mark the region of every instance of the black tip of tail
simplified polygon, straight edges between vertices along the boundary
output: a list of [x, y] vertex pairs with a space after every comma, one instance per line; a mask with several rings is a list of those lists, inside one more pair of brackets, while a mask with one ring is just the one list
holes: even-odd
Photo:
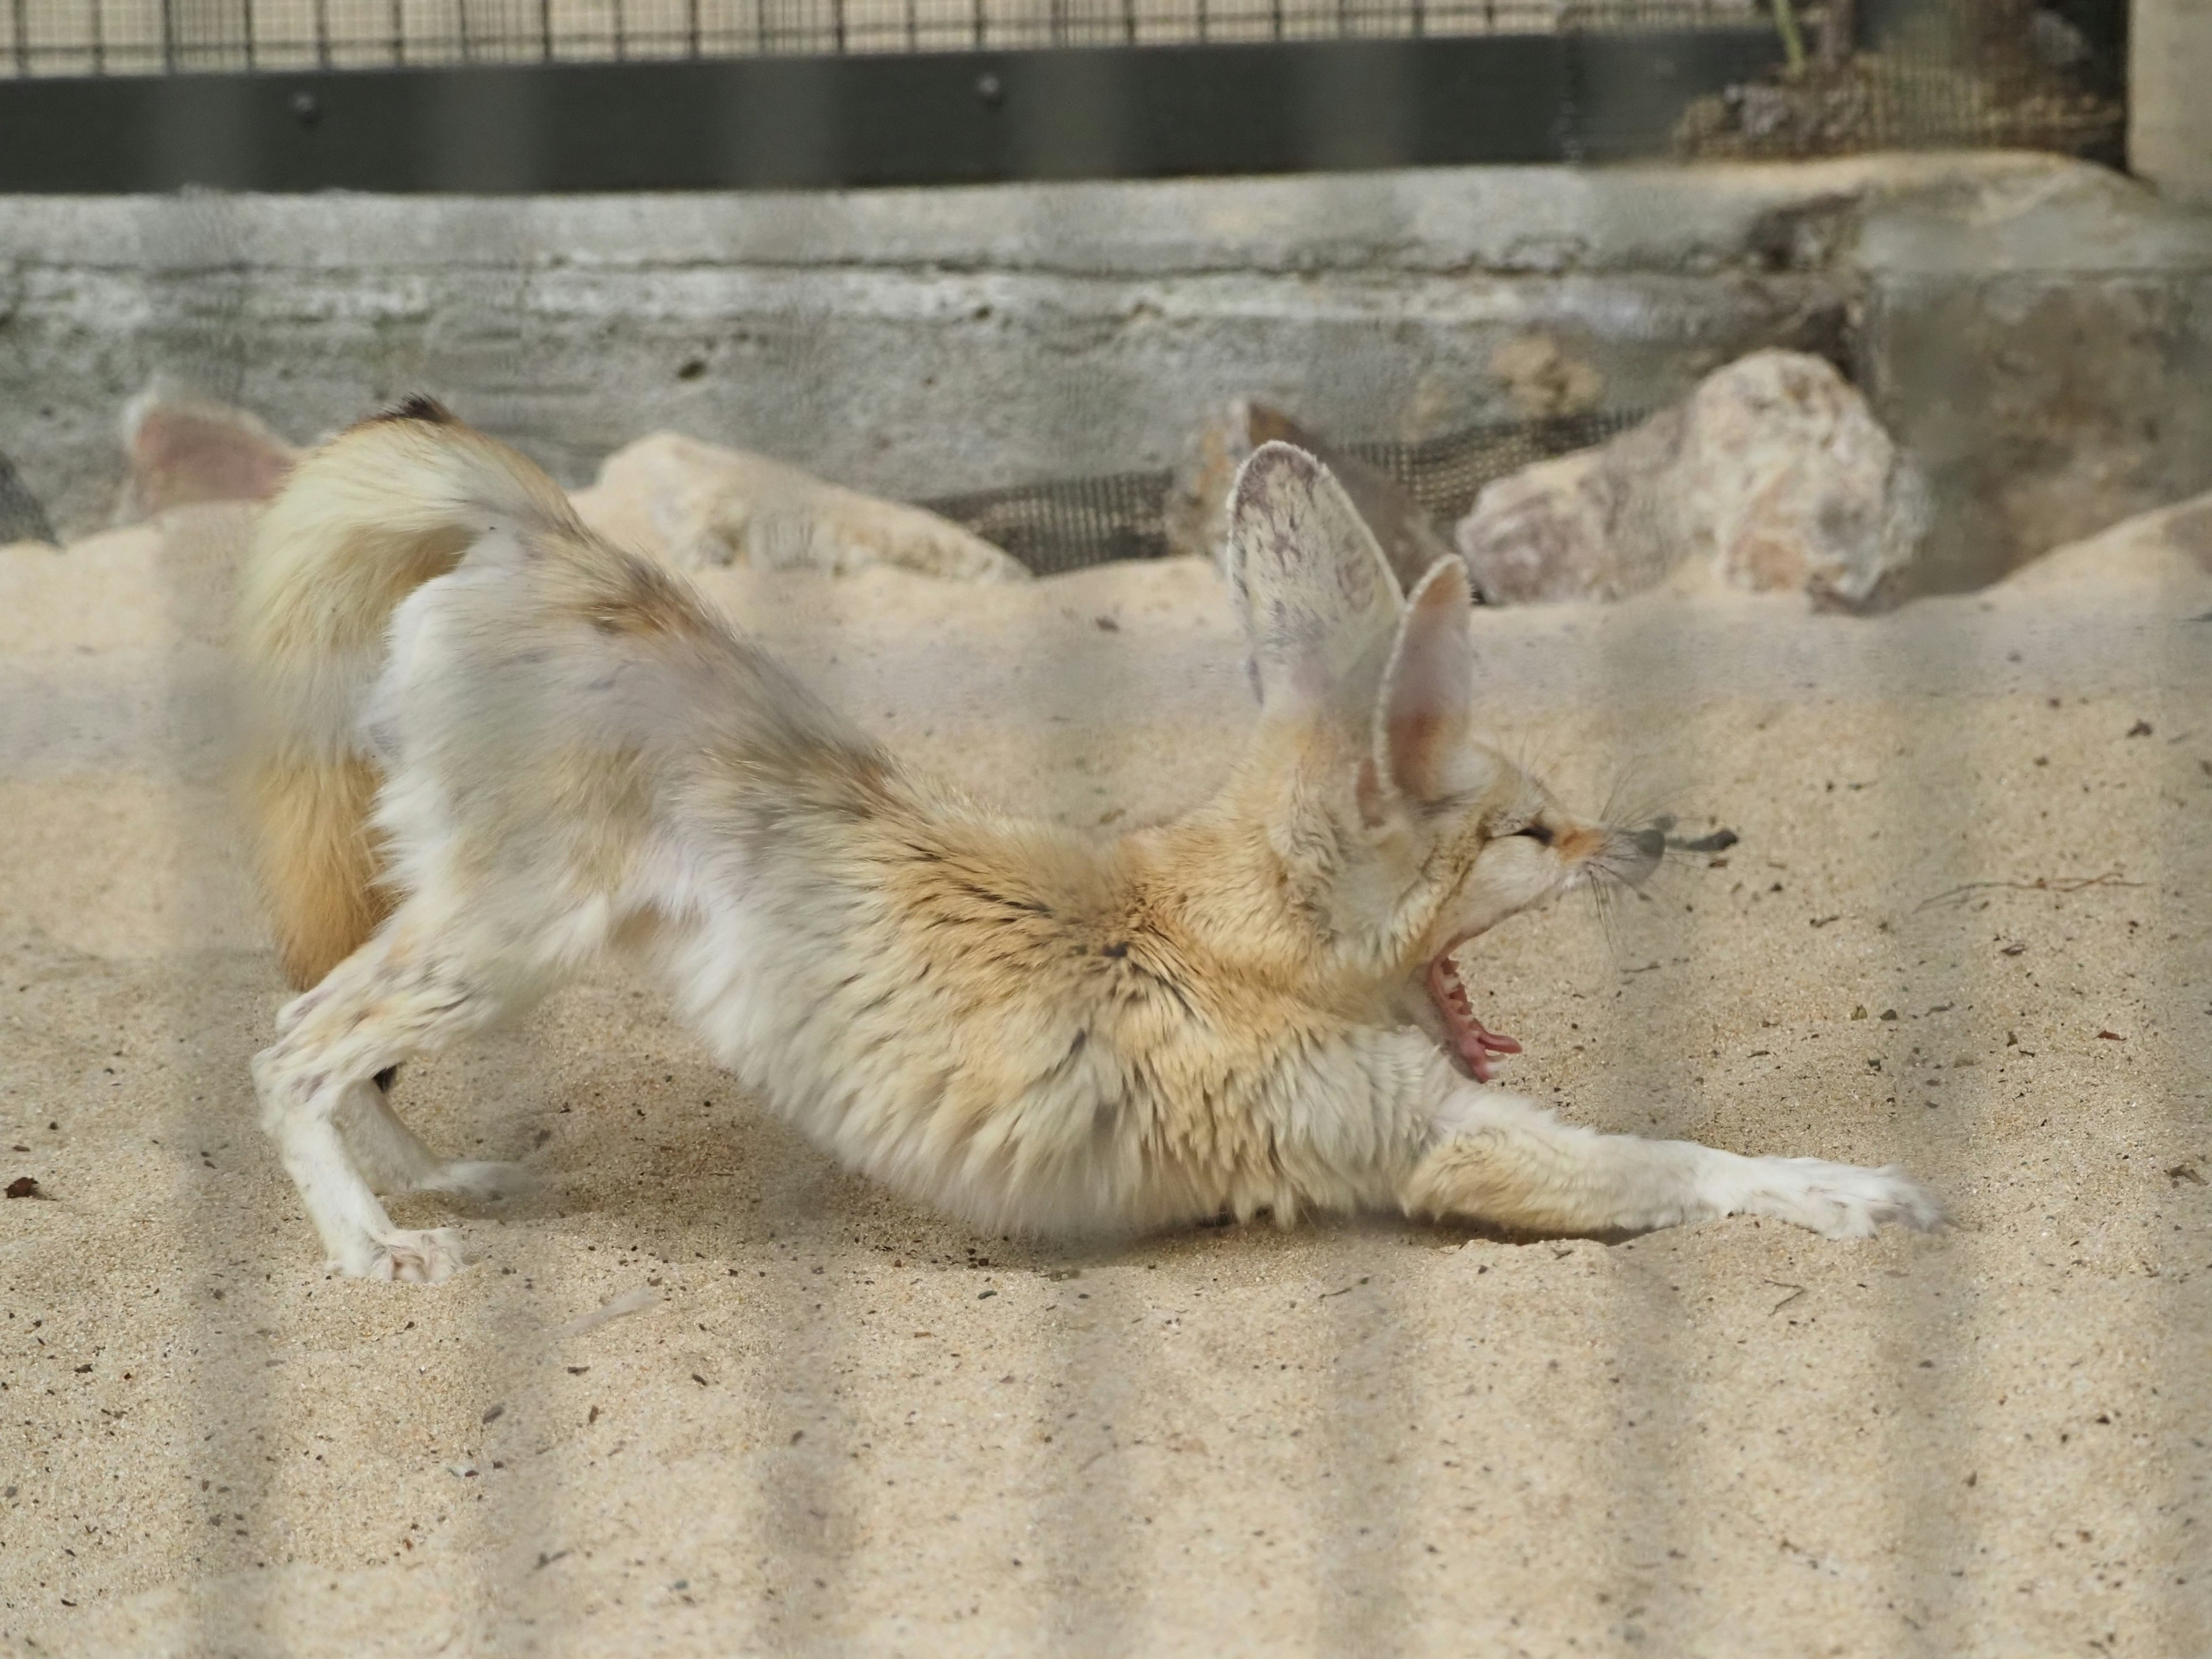
[[362, 425], [389, 422], [414, 421], [439, 425], [457, 423], [453, 415], [435, 399], [422, 394], [414, 394], [383, 407], [362, 422]]

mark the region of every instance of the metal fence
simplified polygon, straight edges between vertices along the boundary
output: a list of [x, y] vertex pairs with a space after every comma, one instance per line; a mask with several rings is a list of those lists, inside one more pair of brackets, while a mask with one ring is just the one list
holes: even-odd
[[100, 191], [175, 188], [547, 191], [853, 185], [1643, 157], [1772, 159], [1942, 145], [2046, 149], [2118, 164], [2124, 144], [2124, 5], [2118, 0], [0, 0], [0, 191]]
[[460, 64], [690, 60], [787, 54], [907, 53], [1060, 47], [1545, 34], [1584, 31], [1770, 28], [1761, 0], [9, 0], [11, 34], [0, 51], [0, 76], [135, 76], [191, 71], [364, 70]]

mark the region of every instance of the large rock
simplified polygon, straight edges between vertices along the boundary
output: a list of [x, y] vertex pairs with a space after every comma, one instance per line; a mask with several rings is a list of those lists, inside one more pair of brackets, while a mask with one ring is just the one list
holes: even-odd
[[1905, 596], [1911, 562], [1930, 520], [1929, 494], [1921, 477], [1873, 417], [1863, 398], [1826, 360], [1789, 351], [1760, 351], [1714, 373], [1688, 398], [1599, 448], [1535, 465], [1486, 486], [1454, 536], [1480, 591], [1493, 602], [1620, 597], [1653, 587], [1679, 573], [1753, 591], [1803, 590], [1820, 605], [1853, 610], [1874, 609]]
[[1254, 451], [1268, 441], [1289, 442], [1317, 457], [1336, 476], [1382, 547], [1404, 592], [1410, 592], [1437, 560], [1451, 556], [1453, 547], [1425, 510], [1390, 476], [1297, 422], [1284, 412], [1254, 399], [1239, 399], [1193, 434], [1165, 504], [1166, 531], [1170, 551], [1176, 556], [1207, 557], [1218, 564], [1224, 556], [1228, 520], [1228, 499], [1237, 471]]
[[878, 563], [939, 577], [975, 581], [1023, 580], [1030, 573], [1011, 556], [953, 524], [921, 508], [860, 495], [759, 455], [717, 447], [669, 432], [636, 441], [607, 459], [594, 485], [572, 498], [586, 524], [617, 542], [680, 567], [699, 568], [741, 564], [766, 568], [805, 568], [838, 574]]
[[121, 428], [130, 470], [117, 516], [119, 523], [149, 519], [173, 508], [201, 502], [267, 500], [279, 489], [301, 453], [248, 411], [216, 403], [159, 380], [125, 405]]

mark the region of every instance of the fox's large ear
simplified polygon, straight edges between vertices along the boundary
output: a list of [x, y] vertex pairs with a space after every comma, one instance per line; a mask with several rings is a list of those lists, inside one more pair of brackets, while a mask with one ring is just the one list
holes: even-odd
[[1227, 564], [1233, 597], [1246, 634], [1254, 690], [1269, 716], [1338, 715], [1358, 728], [1369, 719], [1397, 622], [1401, 603], [1396, 580], [1377, 543], [1340, 484], [1316, 458], [1288, 444], [1273, 441], [1258, 448], [1239, 471], [1231, 495]]
[[1376, 708], [1374, 761], [1359, 779], [1363, 809], [1371, 819], [1382, 806], [1378, 781], [1384, 779], [1402, 796], [1419, 802], [1434, 801], [1470, 785], [1474, 663], [1470, 627], [1473, 599], [1467, 566], [1455, 556], [1438, 561], [1423, 578], [1405, 610]]

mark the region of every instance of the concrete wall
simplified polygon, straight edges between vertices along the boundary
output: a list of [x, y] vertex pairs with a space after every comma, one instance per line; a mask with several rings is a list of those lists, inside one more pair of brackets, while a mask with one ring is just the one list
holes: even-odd
[[118, 481], [118, 410], [157, 372], [247, 406], [304, 441], [403, 391], [429, 390], [579, 483], [609, 449], [662, 426], [787, 458], [839, 480], [902, 497], [1172, 464], [1190, 427], [1231, 395], [1263, 394], [1344, 438], [1419, 437], [1577, 399], [1620, 410], [1655, 406], [1730, 356], [1772, 343], [1826, 351], [1850, 367], [1935, 474], [1944, 506], [1936, 554], [1947, 581], [1966, 581], [2130, 511], [2212, 485], [2212, 226], [2099, 170], [2038, 157], [1885, 158], [1801, 167], [1456, 170], [1275, 179], [793, 196], [583, 198], [0, 198], [0, 445], [65, 532], [100, 520]]
[[2212, 82], [2212, 0], [2132, 0], [2130, 24], [2129, 108], [2129, 164], [2131, 170], [2176, 200], [2212, 206], [2212, 102], [2205, 90]]

